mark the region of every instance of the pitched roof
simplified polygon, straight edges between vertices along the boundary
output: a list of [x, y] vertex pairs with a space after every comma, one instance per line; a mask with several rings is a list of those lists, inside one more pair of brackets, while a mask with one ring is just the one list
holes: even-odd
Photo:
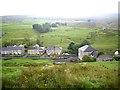
[[51, 46], [47, 47], [47, 50], [51, 50], [58, 49], [63, 49], [60, 47], [54, 46]]
[[24, 47], [14, 46], [16, 47], [12, 46], [7, 46], [9, 47], [4, 47], [0, 49], [5, 51], [6, 50], [22, 50], [23, 48]]
[[105, 59], [103, 58], [109, 58], [110, 59], [111, 58], [112, 60], [113, 56], [108, 54], [107, 54], [105, 55], [101, 55], [97, 58]]
[[95, 49], [88, 45], [84, 45], [86, 46], [82, 46], [82, 47], [78, 49], [84, 52], [85, 52], [95, 51]]
[[28, 50], [45, 50], [45, 47], [33, 47]]
[[93, 51], [91, 54], [92, 56], [97, 57], [98, 53], [98, 51]]

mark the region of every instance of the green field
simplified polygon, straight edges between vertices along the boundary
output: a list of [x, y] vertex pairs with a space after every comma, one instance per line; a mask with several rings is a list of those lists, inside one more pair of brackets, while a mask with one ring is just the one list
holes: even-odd
[[[52, 62], [46, 59], [42, 60], [43, 59], [34, 60], [25, 58], [23, 59], [18, 59], [6, 60], [2, 60], [3, 64], [2, 62], [2, 79], [3, 85], [2, 83], [3, 88], [118, 88], [118, 82], [119, 78], [118, 73], [118, 61], [106, 62], [89, 62], [73, 63], [69, 63], [58, 65], [56, 65], [52, 64]], [[48, 66], [46, 68], [45, 66], [48, 62]]]
[[[85, 39], [89, 41], [91, 45], [92, 46], [98, 50], [103, 51], [106, 53], [108, 53], [113, 54], [113, 53], [118, 47], [118, 31], [114, 30], [108, 30], [104, 32], [102, 30], [98, 29], [93, 29], [74, 27], [69, 27], [65, 26], [63, 27], [54, 28], [53, 27], [52, 32], [44, 33], [39, 34], [40, 38], [39, 39], [43, 42], [43, 46], [58, 46], [63, 47], [63, 50], [67, 50], [67, 48], [70, 42], [76, 42], [74, 43], [79, 44], [84, 40], [85, 40]], [[4, 40], [2, 41], [7, 40], [21, 40], [25, 38], [26, 36], [30, 38], [33, 41], [35, 41], [38, 37], [36, 33], [32, 28], [32, 24], [3, 24], [2, 27], [2, 31], [6, 33], [2, 38]], [[91, 37], [90, 36], [91, 31], [93, 33], [95, 33], [95, 36], [88, 39], [87, 37]]]
[[20, 58], [18, 59], [14, 59], [10, 60], [12, 59], [8, 60], [4, 60], [2, 61], [3, 65], [7, 63], [14, 63], [18, 64], [25, 63], [46, 63], [44, 62], [50, 63], [51, 61], [47, 59], [34, 59], [24, 58]]
[[3, 37], [2, 39], [4, 40], [5, 39], [11, 39], [9, 40], [16, 39], [23, 39], [26, 35], [32, 39], [35, 39], [37, 37], [36, 34], [32, 28], [32, 25], [21, 25], [17, 24], [19, 25], [15, 24], [17, 25], [13, 24], [3, 24], [2, 29], [2, 31], [6, 33]]

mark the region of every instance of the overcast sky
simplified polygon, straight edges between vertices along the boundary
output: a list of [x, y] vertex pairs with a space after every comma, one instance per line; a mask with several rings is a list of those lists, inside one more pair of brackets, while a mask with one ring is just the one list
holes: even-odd
[[68, 17], [72, 18], [75, 17], [92, 16], [104, 14], [109, 13], [117, 13], [118, 11], [118, 1], [120, 0], [0, 0], [0, 16], [7, 15], [30, 15], [46, 17]]

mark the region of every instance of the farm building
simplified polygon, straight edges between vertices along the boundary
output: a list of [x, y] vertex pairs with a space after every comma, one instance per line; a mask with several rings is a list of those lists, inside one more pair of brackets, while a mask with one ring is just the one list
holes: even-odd
[[120, 55], [120, 50], [116, 50], [114, 54], [116, 55]]
[[81, 61], [84, 55], [87, 55], [93, 57], [97, 57], [98, 53], [99, 52], [95, 50], [95, 49], [88, 45], [87, 45], [80, 47], [78, 50], [78, 57]]
[[62, 52], [62, 47], [52, 46], [50, 46], [46, 48], [46, 52], [48, 56], [49, 55], [55, 54], [60, 55]]
[[113, 56], [111, 55], [100, 55], [96, 60], [96, 62], [109, 61], [113, 60]]
[[32, 48], [28, 49], [27, 53], [30, 55], [32, 54], [36, 54], [41, 55], [45, 53], [45, 47], [38, 47], [40, 46], [36, 44], [36, 46], [35, 44]]
[[12, 54], [16, 54], [17, 56], [17, 54], [21, 55], [24, 54], [25, 49], [23, 48], [25, 47], [20, 45], [20, 46], [13, 45], [15, 46], [9, 46], [1, 48], [0, 53], [3, 55]]

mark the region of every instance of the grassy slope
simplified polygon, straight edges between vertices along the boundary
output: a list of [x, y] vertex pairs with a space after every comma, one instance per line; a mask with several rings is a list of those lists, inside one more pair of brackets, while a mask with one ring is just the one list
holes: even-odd
[[13, 79], [20, 75], [23, 69], [28, 68], [23, 66], [31, 66], [31, 65], [43, 63], [46, 64], [46, 63], [50, 65], [51, 63], [52, 65], [52, 61], [51, 61], [47, 59], [39, 59], [35, 60], [27, 58], [22, 58], [20, 59], [16, 59], [6, 60], [2, 60], [2, 62], [0, 62], [1, 63], [2, 63], [3, 68], [2, 66], [3, 71], [2, 69], [3, 73], [1, 74], [3, 74], [3, 78], [9, 79], [9, 78]]
[[[110, 49], [113, 50], [112, 52], [118, 48], [118, 35], [117, 31], [112, 31], [108, 30], [112, 33], [106, 34], [104, 31], [104, 33], [98, 29], [97, 30], [95, 29], [80, 28], [64, 27], [60, 27], [55, 29], [51, 32], [45, 33], [44, 34], [40, 34], [40, 39], [43, 43], [44, 46], [59, 46], [63, 47], [64, 50], [67, 50], [67, 48], [70, 42], [72, 42], [72, 41], [78, 44], [79, 43], [80, 43], [85, 39], [86, 39], [90, 32], [98, 32], [97, 38], [96, 36], [92, 41], [90, 38], [91, 45], [95, 48], [99, 50], [102, 50], [106, 52], [107, 50], [109, 53]], [[3, 32], [4, 32], [8, 33], [4, 35], [2, 39], [4, 40], [5, 39], [9, 40], [10, 39], [22, 39], [26, 36], [28, 36], [32, 39], [35, 40], [37, 37], [37, 35], [32, 28], [32, 24], [3, 24], [2, 27]], [[42, 20], [41, 22], [43, 22]], [[109, 52], [108, 50], [109, 48]], [[104, 49], [106, 50], [103, 50]]]
[[3, 33], [4, 32], [8, 33], [4, 35], [3, 38], [4, 39], [22, 39], [27, 35], [28, 35], [32, 38], [30, 39], [35, 39], [37, 37], [36, 34], [32, 28], [32, 25], [19, 25], [15, 24], [17, 25], [13, 24], [7, 24], [6, 26], [6, 24], [2, 26]]
[[26, 58], [19, 58], [21, 59], [17, 59], [7, 60], [3, 60], [2, 62], [3, 64], [10, 63], [18, 63], [16, 64], [25, 63], [41, 63], [48, 62], [46, 63], [52, 62], [50, 60], [46, 59], [35, 59], [37, 60]]
[[[47, 46], [52, 45], [61, 46], [64, 48], [62, 49], [67, 49], [68, 46], [70, 42], [81, 43], [83, 39], [84, 40], [85, 39], [89, 32], [93, 32], [93, 30], [89, 29], [79, 29], [81, 28], [76, 29], [69, 27], [60, 27], [55, 30], [56, 31], [51, 32], [41, 35], [41, 40], [42, 40], [44, 45]], [[96, 31], [95, 29], [94, 32]]]
[[[47, 72], [45, 68], [44, 69], [44, 64], [40, 63], [39, 62], [39, 66], [37, 66], [39, 60], [35, 60], [36, 64], [36, 66], [31, 66], [33, 65], [27, 66], [16, 66], [16, 65], [12, 63], [12, 66], [5, 66], [5, 62], [7, 62], [8, 61], [3, 61], [3, 69], [2, 67], [3, 73], [3, 87], [21, 87], [25, 88], [29, 87], [34, 88], [42, 88], [49, 87], [47, 88], [58, 87], [71, 87], [91, 88], [115, 88], [117, 87], [118, 79], [118, 63], [117, 61], [107, 62], [90, 62], [74, 63], [70, 63], [59, 65], [48, 65]], [[22, 65], [22, 60], [16, 59], [17, 60], [12, 60], [9, 64], [13, 61], [17, 62], [15, 63], [19, 63]], [[29, 59], [24, 60], [30, 63], [29, 60], [32, 61]]]

